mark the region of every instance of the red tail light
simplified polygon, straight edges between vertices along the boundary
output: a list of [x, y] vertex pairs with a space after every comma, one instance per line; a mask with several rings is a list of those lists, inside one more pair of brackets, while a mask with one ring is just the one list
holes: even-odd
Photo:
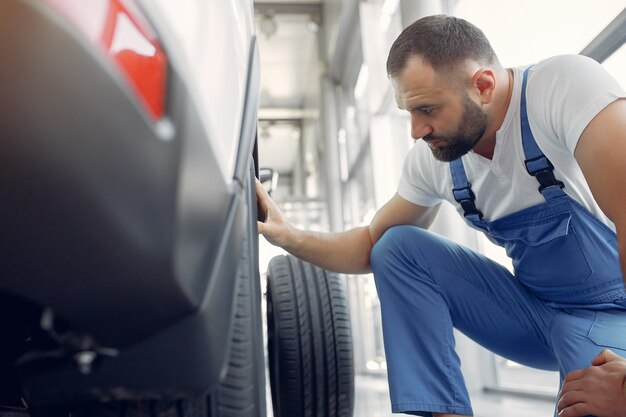
[[153, 31], [136, 6], [129, 0], [45, 0], [68, 18], [92, 43], [102, 48], [105, 53], [115, 61], [133, 88], [141, 102], [155, 121], [164, 115], [167, 69], [167, 58]]

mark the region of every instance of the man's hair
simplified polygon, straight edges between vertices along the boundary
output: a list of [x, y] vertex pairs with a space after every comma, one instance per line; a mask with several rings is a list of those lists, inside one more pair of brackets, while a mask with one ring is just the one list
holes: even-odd
[[454, 72], [458, 65], [469, 58], [483, 65], [495, 64], [499, 62], [488, 40], [480, 29], [463, 19], [444, 15], [434, 15], [419, 19], [403, 30], [391, 47], [387, 62], [387, 72], [390, 77], [394, 77], [400, 74], [411, 57], [418, 56], [422, 58], [437, 71]]

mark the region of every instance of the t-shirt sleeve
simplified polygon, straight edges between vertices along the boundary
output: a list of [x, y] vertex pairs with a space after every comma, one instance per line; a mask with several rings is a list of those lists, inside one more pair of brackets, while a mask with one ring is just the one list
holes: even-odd
[[433, 187], [433, 175], [431, 163], [428, 153], [430, 153], [423, 141], [417, 141], [405, 158], [402, 174], [397, 191], [400, 196], [410, 202], [425, 207], [431, 207], [439, 203], [442, 199], [436, 192]]
[[594, 117], [608, 105], [618, 99], [626, 96], [624, 90], [614, 78], [598, 63], [592, 59], [581, 55], [562, 55], [544, 61], [536, 65], [530, 72], [528, 86], [528, 94], [529, 112], [534, 120], [543, 126], [538, 126], [538, 130], [550, 132], [555, 138], [573, 154], [581, 134]]

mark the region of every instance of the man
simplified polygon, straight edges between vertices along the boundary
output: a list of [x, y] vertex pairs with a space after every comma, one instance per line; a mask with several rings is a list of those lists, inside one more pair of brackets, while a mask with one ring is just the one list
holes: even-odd
[[[392, 411], [425, 416], [473, 415], [454, 346], [453, 326], [498, 355], [539, 369], [559, 370], [563, 379], [569, 372], [586, 367], [605, 345], [626, 357], [626, 332], [614, 329], [626, 329], [626, 295], [622, 273], [626, 265], [626, 94], [598, 63], [581, 56], [557, 56], [526, 68], [503, 69], [482, 31], [462, 19], [439, 15], [420, 19], [402, 32], [390, 50], [387, 67], [399, 107], [411, 113], [411, 134], [417, 141], [407, 157], [397, 194], [377, 212], [370, 225], [341, 233], [323, 234], [297, 230], [288, 223], [260, 186], [256, 188], [261, 206], [267, 211], [267, 222], [259, 224], [259, 231], [271, 242], [308, 261], [330, 270], [353, 273], [373, 271], [381, 304]], [[505, 247], [514, 264], [515, 274], [483, 256], [424, 230], [430, 226], [442, 201], [451, 202], [470, 225], [484, 232], [492, 241]], [[567, 401], [562, 403], [570, 416], [579, 415]], [[595, 410], [598, 417], [606, 410]]]

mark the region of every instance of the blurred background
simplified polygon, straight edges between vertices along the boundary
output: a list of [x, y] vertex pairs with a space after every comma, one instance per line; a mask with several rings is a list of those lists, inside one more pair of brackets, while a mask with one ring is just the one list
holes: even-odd
[[[598, 61], [626, 87], [626, 12], [624, 0], [602, 0], [578, 2], [563, 0], [311, 0], [255, 1], [256, 25], [261, 61], [261, 95], [258, 136], [260, 166], [273, 168], [280, 175], [273, 196], [293, 225], [310, 230], [337, 231], [368, 223], [377, 209], [395, 193], [404, 157], [411, 145], [408, 114], [397, 109], [385, 69], [388, 49], [402, 29], [420, 17], [440, 13], [463, 17], [483, 30], [505, 67], [526, 65], [554, 55], [583, 53]], [[559, 375], [527, 368], [493, 355], [460, 334], [456, 334], [458, 351], [477, 416], [552, 415]], [[367, 275], [345, 276], [354, 328], [357, 399], [356, 416], [390, 416], [386, 389], [386, 364], [382, 340], [379, 305], [372, 276]], [[504, 253], [465, 225], [450, 206], [442, 208], [433, 230], [488, 255], [511, 267]], [[270, 258], [283, 252], [262, 241], [261, 250], [261, 273], [265, 271]]]

